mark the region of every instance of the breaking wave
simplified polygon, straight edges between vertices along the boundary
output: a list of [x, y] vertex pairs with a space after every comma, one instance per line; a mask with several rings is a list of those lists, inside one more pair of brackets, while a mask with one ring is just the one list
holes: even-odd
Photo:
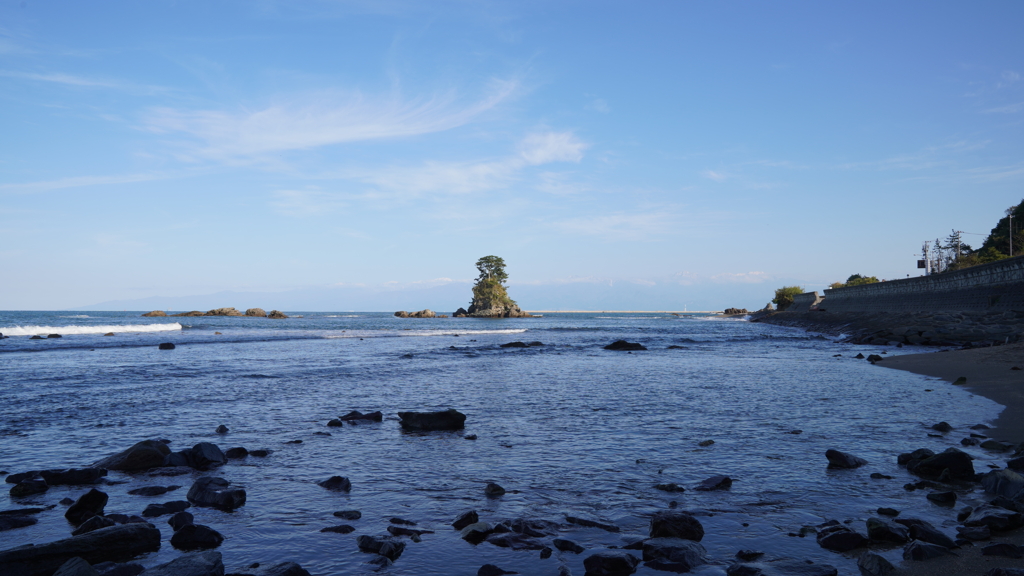
[[178, 323], [165, 323], [163, 324], [131, 325], [59, 326], [16, 326], [0, 327], [0, 333], [6, 336], [26, 336], [56, 334], [67, 335], [102, 334], [111, 333], [136, 333], [149, 332], [180, 331], [183, 327]]

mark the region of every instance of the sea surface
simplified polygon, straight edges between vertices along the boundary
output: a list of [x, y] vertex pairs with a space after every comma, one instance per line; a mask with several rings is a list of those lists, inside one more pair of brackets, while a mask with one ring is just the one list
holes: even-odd
[[[387, 313], [295, 313], [287, 320], [228, 317], [142, 318], [139, 312], [0, 312], [0, 394], [0, 470], [6, 472], [86, 466], [146, 438], [167, 438], [173, 451], [206, 441], [226, 448], [271, 449], [270, 457], [234, 460], [214, 471], [171, 476], [111, 472], [107, 513], [140, 514], [149, 503], [181, 500], [196, 477], [218, 475], [248, 490], [247, 504], [232, 513], [192, 507], [196, 521], [224, 534], [221, 550], [228, 572], [256, 562], [296, 561], [315, 575], [371, 574], [370, 556], [357, 550], [356, 536], [383, 534], [393, 516], [414, 521], [417, 529], [432, 530], [381, 573], [399, 575], [473, 575], [486, 562], [525, 574], [556, 575], [561, 564], [580, 576], [587, 555], [646, 536], [651, 513], [675, 506], [699, 516], [711, 562], [694, 573], [721, 575], [740, 548], [833, 565], [843, 574], [858, 574], [854, 558], [820, 549], [813, 537], [795, 537], [802, 527], [837, 519], [864, 533], [864, 521], [884, 505], [930, 521], [953, 536], [956, 511], [929, 503], [923, 490], [906, 491], [903, 484], [917, 480], [896, 464], [896, 454], [924, 447], [940, 452], [969, 434], [971, 425], [993, 421], [1003, 406], [938, 380], [872, 365], [855, 354], [921, 352], [845, 344], [797, 329], [701, 315], [576, 313], [525, 319], [398, 319]], [[560, 523], [559, 535], [587, 548], [581, 555], [556, 551], [553, 557], [462, 541], [449, 523], [466, 510], [477, 510], [482, 521], [526, 518]], [[69, 537], [61, 498], [76, 498], [89, 488], [57, 486], [42, 495], [17, 500], [0, 494], [0, 509], [57, 504], [33, 526], [0, 533], [0, 549]], [[467, 414], [465, 431], [419, 434], [402, 433], [396, 412], [448, 409]], [[161, 550], [138, 560], [149, 567], [177, 558], [166, 516], [153, 520], [165, 537]], [[824, 452], [832, 447], [865, 458], [870, 464], [855, 470], [828, 470]], [[352, 410], [384, 412], [383, 423], [334, 428], [326, 422]], [[735, 480], [729, 491], [693, 491], [701, 480], [720, 473]], [[184, 487], [156, 498], [127, 495], [134, 487], [172, 484]], [[351, 493], [331, 493], [316, 484], [336, 474], [351, 479]], [[616, 525], [620, 533], [568, 524], [567, 514]], [[602, 349], [619, 338], [648, 347], [630, 354]], [[1002, 460], [969, 447], [979, 471]], [[483, 487], [493, 481], [509, 491], [499, 498], [486, 498]], [[346, 523], [357, 528], [352, 534], [321, 533], [320, 528]], [[363, 518], [347, 522], [331, 515], [338, 510], [360, 510]], [[930, 425], [947, 420], [955, 431], [937, 438]], [[985, 500], [981, 493], [961, 493], [957, 507]], [[673, 482], [687, 488], [684, 493], [664, 493], [653, 486]], [[900, 548], [878, 550], [894, 564], [901, 560]], [[543, 347], [501, 348], [512, 341], [541, 342]], [[666, 574], [641, 565], [636, 574]], [[62, 334], [62, 338], [30, 339], [34, 334]], [[176, 344], [175, 350], [158, 350], [162, 341]], [[870, 479], [872, 471], [892, 479]]]

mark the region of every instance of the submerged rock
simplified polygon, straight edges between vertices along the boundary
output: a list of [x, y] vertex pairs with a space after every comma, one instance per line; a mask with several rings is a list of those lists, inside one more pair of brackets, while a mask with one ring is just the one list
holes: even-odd
[[174, 560], [146, 570], [144, 576], [223, 576], [224, 570], [221, 554], [215, 551], [206, 551], [182, 555]]
[[632, 351], [647, 350], [647, 348], [641, 344], [637, 343], [631, 343], [624, 340], [618, 340], [608, 345], [604, 346], [604, 349], [616, 351]]
[[75, 503], [71, 505], [65, 514], [65, 518], [73, 525], [78, 526], [87, 519], [93, 516], [102, 516], [105, 506], [108, 501], [108, 494], [92, 488], [91, 490], [77, 499]]
[[730, 488], [733, 482], [730, 477], [722, 475], [716, 475], [701, 482], [695, 489], [698, 491], [704, 491], [725, 490]]
[[103, 528], [116, 525], [114, 520], [99, 515], [95, 515], [82, 522], [71, 534], [75, 536]]
[[146, 440], [136, 444], [122, 452], [103, 459], [95, 463], [94, 467], [120, 471], [138, 471], [163, 466], [166, 458], [171, 452], [165, 443], [155, 440]]
[[351, 483], [348, 478], [339, 476], [332, 476], [332, 477], [324, 481], [318, 483], [318, 485], [330, 491], [343, 492], [349, 492], [351, 489]]
[[195, 481], [187, 495], [187, 499], [196, 506], [211, 507], [227, 511], [233, 510], [245, 504], [246, 498], [246, 493], [244, 489], [237, 487], [230, 487], [231, 483], [223, 478], [215, 477], [202, 477]]
[[394, 561], [398, 559], [404, 551], [405, 543], [391, 536], [378, 536], [362, 535], [357, 538], [357, 545], [362, 552], [375, 553], [388, 559]]
[[975, 473], [971, 457], [967, 454], [955, 448], [950, 448], [941, 453], [927, 456], [922, 459], [913, 455], [923, 455], [931, 452], [927, 450], [915, 451], [906, 462], [907, 470], [922, 477], [938, 479], [948, 470], [948, 478], [955, 480], [973, 480]]
[[676, 538], [652, 538], [643, 542], [643, 559], [648, 567], [656, 569], [677, 572], [688, 572], [701, 565], [707, 563], [707, 553], [704, 547], [696, 541]]
[[496, 497], [504, 495], [507, 491], [502, 487], [495, 483], [488, 483], [484, 490], [486, 496], [491, 497]]
[[836, 468], [845, 469], [850, 469], [859, 467], [868, 463], [867, 461], [859, 457], [832, 449], [828, 449], [825, 454], [829, 463], [828, 468], [832, 469]]
[[470, 525], [479, 522], [478, 513], [472, 509], [471, 511], [465, 512], [461, 514], [455, 519], [451, 525], [457, 530], [461, 530]]
[[651, 538], [678, 538], [700, 542], [704, 536], [704, 529], [700, 522], [693, 516], [685, 512], [673, 511], [662, 511], [655, 513], [651, 520], [649, 534]]
[[0, 551], [0, 564], [3, 568], [4, 576], [51, 576], [62, 564], [75, 557], [80, 557], [91, 564], [107, 561], [115, 561], [124, 560], [143, 553], [156, 551], [160, 546], [161, 537], [158, 529], [148, 524], [124, 524], [100, 529], [84, 534], [53, 542], [31, 546], [26, 546]]
[[584, 566], [587, 574], [594, 576], [627, 576], [634, 573], [640, 561], [640, 559], [624, 551], [603, 551], [592, 554], [584, 560]]
[[16, 484], [10, 489], [9, 493], [12, 498], [16, 498], [29, 496], [46, 492], [49, 488], [48, 484], [41, 478], [31, 478], [22, 480]]
[[867, 545], [868, 539], [848, 527], [833, 520], [823, 525], [816, 538], [817, 542], [822, 548], [838, 552], [847, 552]]
[[180, 527], [171, 537], [170, 542], [174, 548], [182, 550], [195, 550], [216, 548], [223, 542], [224, 538], [220, 533], [206, 526], [191, 524], [187, 524]]

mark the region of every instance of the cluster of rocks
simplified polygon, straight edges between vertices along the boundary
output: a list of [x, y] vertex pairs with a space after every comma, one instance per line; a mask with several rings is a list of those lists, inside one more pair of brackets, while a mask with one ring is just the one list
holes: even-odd
[[763, 311], [754, 314], [751, 321], [806, 328], [832, 335], [845, 334], [849, 342], [878, 345], [893, 345], [902, 344], [976, 346], [1017, 342], [1024, 336], [1024, 311], [983, 312], [899, 313], [865, 312], [861, 313], [816, 311], [808, 312], [786, 312]]
[[460, 307], [452, 316], [456, 318], [466, 317], [481, 318], [530, 318], [534, 316], [524, 311], [516, 304], [498, 304], [496, 303], [484, 306], [479, 306], [475, 304], [471, 304], [468, 310]]
[[437, 314], [431, 310], [427, 309], [415, 312], [399, 311], [394, 313], [394, 317], [405, 318], [448, 318], [448, 315], [444, 314]]
[[354, 425], [383, 422], [383, 415], [381, 411], [376, 411], [364, 414], [358, 411], [352, 411], [347, 414], [338, 418], [332, 419], [328, 422], [327, 426], [332, 427], [339, 427], [343, 426], [347, 423], [350, 425]]
[[252, 308], [248, 309], [243, 313], [232, 307], [212, 309], [206, 312], [198, 311], [192, 311], [169, 315], [165, 311], [157, 310], [142, 314], [143, 317], [189, 317], [212, 316], [247, 317], [264, 317], [274, 319], [284, 319], [289, 317], [283, 313], [277, 310], [273, 310], [269, 313], [260, 308]]
[[[822, 548], [841, 553], [859, 553], [858, 566], [863, 574], [879, 576], [892, 572], [894, 568], [888, 561], [867, 549], [903, 547], [903, 558], [912, 562], [954, 555], [956, 549], [989, 540], [996, 534], [1021, 528], [1024, 524], [1024, 479], [1019, 472], [1024, 470], [1024, 443], [1015, 446], [992, 441], [991, 450], [1003, 452], [1016, 451], [1007, 462], [1007, 468], [977, 474], [970, 455], [954, 447], [939, 453], [923, 448], [897, 456], [897, 463], [923, 480], [904, 485], [905, 490], [929, 490], [925, 497], [936, 505], [951, 507], [955, 505], [958, 492], [969, 490], [976, 484], [995, 497], [987, 503], [976, 507], [966, 506], [957, 513], [957, 536], [952, 536], [924, 520], [913, 518], [896, 518], [901, 512], [890, 508], [879, 508], [876, 516], [866, 519], [863, 534], [847, 523], [831, 520], [813, 527], [806, 526], [796, 535], [815, 534], [817, 542]], [[853, 469], [869, 464], [864, 459], [835, 450], [828, 450], [826, 456], [830, 468]], [[1024, 552], [1007, 543], [997, 543], [982, 548], [983, 555], [1008, 556], [1014, 558], [1024, 557]], [[945, 433], [953, 430], [949, 423], [941, 422], [931, 428]], [[892, 479], [880, 473], [873, 473], [871, 478]]]
[[749, 313], [747, 309], [743, 308], [728, 308], [723, 311], [723, 315], [745, 315]]

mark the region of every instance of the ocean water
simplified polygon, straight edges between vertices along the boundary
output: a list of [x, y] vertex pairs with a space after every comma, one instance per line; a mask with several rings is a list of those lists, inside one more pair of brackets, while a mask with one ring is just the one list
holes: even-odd
[[[739, 549], [835, 565], [842, 574], [858, 574], [853, 558], [824, 550], [811, 538], [793, 537], [803, 527], [838, 518], [864, 533], [864, 522], [881, 505], [903, 510], [901, 517], [922, 517], [954, 535], [955, 511], [928, 503], [924, 491], [905, 491], [903, 484], [917, 480], [896, 464], [896, 454], [925, 446], [939, 452], [970, 433], [969, 426], [994, 420], [1002, 406], [938, 380], [871, 365], [852, 356], [885, 349], [845, 344], [801, 330], [722, 318], [652, 314], [551, 314], [529, 319], [399, 319], [383, 313], [297, 313], [286, 321], [257, 318], [141, 318], [138, 312], [0, 312], [0, 395], [0, 470], [11, 473], [37, 469], [83, 467], [146, 438], [168, 438], [174, 451], [208, 440], [222, 447], [270, 448], [270, 457], [235, 460], [214, 471], [168, 476], [111, 472], [107, 479], [127, 482], [98, 487], [111, 496], [105, 511], [138, 515], [150, 503], [183, 499], [194, 478], [215, 474], [247, 489], [247, 505], [231, 513], [192, 507], [196, 520], [226, 536], [220, 549], [228, 571], [256, 562], [295, 561], [316, 575], [373, 573], [355, 542], [360, 534], [384, 534], [391, 517], [402, 517], [433, 533], [408, 543], [400, 559], [380, 573], [400, 575], [473, 575], [485, 562], [525, 574], [557, 574], [559, 564], [582, 576], [587, 555], [646, 536], [651, 513], [676, 505], [699, 516], [711, 562], [696, 574], [722, 574]], [[449, 525], [458, 514], [475, 509], [484, 522], [521, 518], [558, 522], [560, 536], [587, 548], [583, 554], [556, 551], [553, 557], [462, 541]], [[463, 433], [402, 433], [396, 412], [450, 408], [468, 415]], [[0, 548], [52, 541], [71, 534], [59, 504], [35, 526], [0, 533]], [[56, 504], [64, 497], [76, 498], [89, 488], [57, 486], [42, 495], [19, 499], [0, 496], [0, 509]], [[352, 410], [384, 412], [383, 423], [330, 429], [325, 423]], [[828, 470], [824, 452], [831, 447], [868, 459], [870, 465], [854, 470]], [[147, 567], [177, 558], [166, 516], [153, 520], [165, 536], [161, 550], [138, 560]], [[728, 491], [693, 491], [699, 481], [721, 473], [735, 480]], [[184, 487], [156, 498], [127, 495], [133, 487], [173, 484]], [[330, 493], [316, 484], [336, 474], [351, 479], [351, 493]], [[567, 514], [620, 526], [619, 533], [567, 524]], [[643, 343], [648, 351], [614, 352], [602, 348], [617, 339]], [[977, 471], [1003, 461], [971, 447]], [[484, 497], [485, 484], [495, 481], [509, 492], [500, 498]], [[321, 528], [346, 523], [357, 528], [353, 534], [321, 533]], [[348, 522], [331, 516], [337, 510], [361, 510], [362, 519]], [[947, 420], [955, 432], [932, 438], [931, 424]], [[687, 488], [685, 493], [665, 493], [653, 487], [671, 481]], [[984, 501], [982, 493], [963, 492], [959, 506]], [[515, 340], [544, 344], [525, 349], [499, 347]], [[900, 548], [876, 550], [896, 564]], [[30, 335], [54, 333], [64, 337], [31, 341]], [[641, 565], [636, 574], [666, 574]], [[157, 350], [160, 342], [174, 342], [176, 350]], [[872, 471], [895, 477], [871, 480]], [[230, 433], [214, 433], [222, 423]]]

